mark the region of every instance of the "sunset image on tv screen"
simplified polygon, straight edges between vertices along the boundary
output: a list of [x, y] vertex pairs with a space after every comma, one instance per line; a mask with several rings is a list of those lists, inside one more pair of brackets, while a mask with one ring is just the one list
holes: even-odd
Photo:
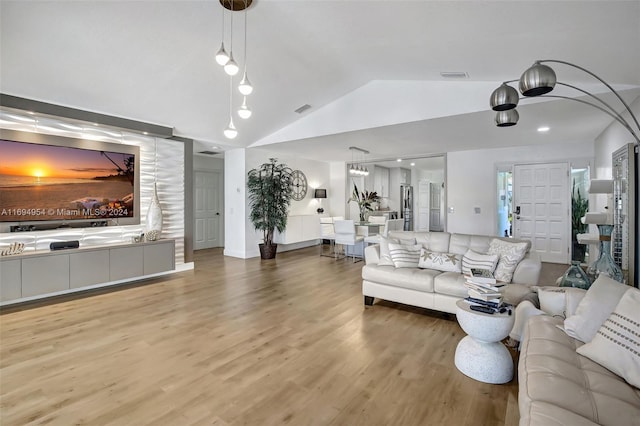
[[0, 140], [0, 221], [5, 222], [92, 219], [110, 219], [134, 216], [135, 155], [131, 154], [4, 140]]

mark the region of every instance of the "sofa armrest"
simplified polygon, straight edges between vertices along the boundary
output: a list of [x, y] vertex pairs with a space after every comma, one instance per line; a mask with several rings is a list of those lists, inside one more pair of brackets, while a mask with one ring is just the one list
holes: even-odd
[[530, 285], [530, 286], [537, 285], [542, 267], [541, 261], [537, 255], [529, 254], [518, 264], [514, 272], [512, 282], [514, 283]]
[[368, 264], [378, 264], [380, 259], [380, 248], [379, 244], [374, 244], [376, 245], [370, 245], [365, 248], [365, 263]]

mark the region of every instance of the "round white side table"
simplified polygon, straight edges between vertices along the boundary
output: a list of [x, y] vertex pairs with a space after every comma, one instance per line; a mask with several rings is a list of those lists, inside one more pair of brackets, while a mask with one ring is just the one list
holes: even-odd
[[509, 315], [507, 311], [503, 314], [495, 313], [494, 315], [471, 310], [469, 304], [463, 300], [458, 300], [457, 305], [456, 317], [461, 327], [468, 335], [459, 342], [455, 354], [455, 366], [465, 375], [481, 382], [496, 384], [506, 383], [512, 380], [514, 371], [513, 361], [507, 348], [501, 343], [502, 339], [506, 338], [513, 327], [515, 314]]

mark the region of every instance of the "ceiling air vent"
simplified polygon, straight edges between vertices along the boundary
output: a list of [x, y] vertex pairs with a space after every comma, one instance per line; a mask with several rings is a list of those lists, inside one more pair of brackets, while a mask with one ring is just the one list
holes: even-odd
[[464, 79], [469, 78], [469, 76], [467, 72], [440, 72], [440, 75], [445, 78], [456, 79]]
[[293, 111], [295, 112], [299, 114], [300, 114], [312, 107], [308, 104], [305, 104]]
[[215, 155], [220, 154], [220, 152], [214, 151], [204, 150], [206, 151], [202, 151], [198, 152], [199, 154], [210, 155]]

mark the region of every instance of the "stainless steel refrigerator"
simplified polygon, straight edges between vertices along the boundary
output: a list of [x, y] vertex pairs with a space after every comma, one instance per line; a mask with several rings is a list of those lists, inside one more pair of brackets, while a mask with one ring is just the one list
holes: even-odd
[[413, 187], [409, 185], [400, 185], [400, 199], [401, 197], [400, 212], [401, 218], [404, 219], [403, 228], [406, 231], [413, 231]]

